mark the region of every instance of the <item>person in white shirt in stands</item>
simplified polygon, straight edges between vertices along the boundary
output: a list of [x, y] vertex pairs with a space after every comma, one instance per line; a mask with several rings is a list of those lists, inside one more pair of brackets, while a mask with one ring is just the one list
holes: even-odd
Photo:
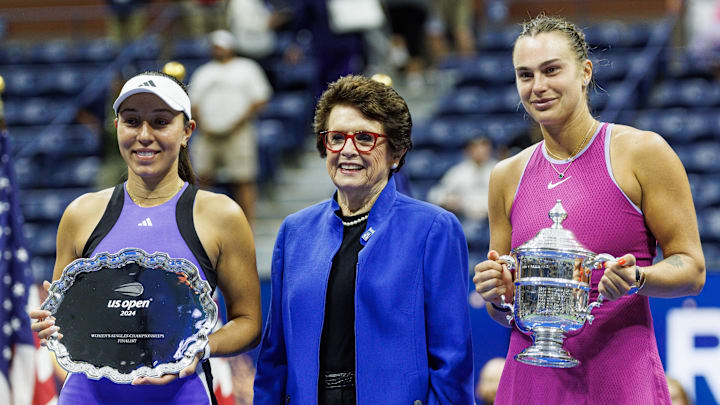
[[251, 224], [254, 218], [254, 207], [256, 196], [256, 179], [258, 170], [257, 157], [257, 140], [253, 120], [272, 95], [272, 89], [261, 67], [254, 60], [236, 56], [235, 51], [236, 47], [233, 35], [229, 31], [220, 30], [209, 34], [212, 46], [213, 60], [199, 67], [191, 77], [189, 91], [193, 107], [193, 114], [196, 118], [201, 135], [194, 140], [191, 146], [193, 164], [203, 185], [208, 186], [219, 180], [230, 184], [235, 201], [241, 206]]
[[482, 220], [487, 217], [488, 205], [488, 193], [490, 173], [497, 161], [493, 157], [493, 147], [491, 139], [482, 136], [470, 140], [465, 148], [465, 158], [446, 172], [439, 182], [429, 192], [427, 198], [429, 202], [440, 206], [458, 215], [462, 218], [473, 220]]

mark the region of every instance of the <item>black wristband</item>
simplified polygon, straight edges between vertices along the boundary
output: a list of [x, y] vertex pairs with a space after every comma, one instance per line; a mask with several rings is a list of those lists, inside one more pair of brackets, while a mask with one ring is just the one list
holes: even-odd
[[491, 302], [492, 307], [496, 310], [502, 312], [508, 312], [511, 310], [509, 309], [504, 307], [500, 307]]

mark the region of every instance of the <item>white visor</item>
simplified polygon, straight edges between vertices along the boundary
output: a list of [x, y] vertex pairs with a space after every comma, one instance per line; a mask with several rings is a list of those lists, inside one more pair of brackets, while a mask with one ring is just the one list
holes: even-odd
[[122, 102], [132, 95], [145, 92], [154, 94], [163, 100], [173, 110], [182, 112], [187, 116], [188, 120], [192, 119], [191, 112], [191, 106], [189, 97], [181, 87], [173, 80], [166, 77], [154, 75], [139, 75], [132, 78], [126, 82], [121, 91], [113, 106], [116, 116]]

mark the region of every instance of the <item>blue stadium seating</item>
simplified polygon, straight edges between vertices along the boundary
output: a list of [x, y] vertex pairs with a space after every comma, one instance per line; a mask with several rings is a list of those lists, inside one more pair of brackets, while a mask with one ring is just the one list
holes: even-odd
[[190, 59], [195, 58], [208, 60], [211, 56], [211, 46], [208, 37], [200, 37], [198, 38], [186, 38], [175, 40], [172, 46], [171, 55], [173, 59]]
[[10, 127], [20, 125], [42, 125], [50, 123], [56, 117], [62, 113], [65, 106], [63, 100], [40, 97], [34, 97], [23, 100], [10, 100], [5, 103], [6, 122]]
[[698, 108], [720, 106], [720, 83], [713, 82], [702, 78], [692, 78], [683, 80], [669, 81], [665, 81], [657, 85], [650, 95], [649, 102], [651, 106], [664, 108], [675, 107], [683, 107]]
[[603, 48], [616, 47], [641, 48], [647, 44], [656, 25], [649, 23], [627, 23], [620, 21], [603, 21], [583, 28], [588, 45], [591, 47]]
[[5, 41], [0, 48], [0, 65], [11, 65], [24, 63], [26, 60], [26, 47], [22, 43], [15, 41]]
[[282, 120], [276, 119], [266, 119], [257, 121], [258, 141], [258, 153], [259, 175], [258, 182], [263, 183], [268, 181], [274, 178], [282, 152], [290, 149], [290, 145], [287, 141], [289, 132], [286, 128]]
[[715, 243], [720, 243], [720, 208], [709, 208], [697, 212], [699, 231], [702, 242], [706, 242], [712, 241]]
[[17, 97], [30, 97], [40, 95], [40, 89], [37, 84], [36, 71], [29, 66], [18, 65], [16, 66], [9, 66], [0, 68], [0, 73], [4, 78], [6, 85], [6, 90], [8, 97], [14, 98]]
[[687, 171], [697, 173], [716, 173], [720, 172], [720, 165], [716, 164], [720, 155], [720, 144], [717, 142], [699, 142], [697, 143], [678, 146], [674, 149], [684, 164]]
[[695, 207], [700, 210], [710, 207], [720, 207], [720, 180], [714, 175], [689, 174], [689, 180]]
[[78, 60], [85, 63], [103, 63], [110, 62], [116, 58], [120, 51], [120, 46], [114, 41], [108, 38], [96, 38], [85, 41], [81, 41], [77, 46]]
[[20, 203], [22, 211], [26, 220], [31, 221], [45, 221], [56, 222], [61, 216], [67, 205], [80, 195], [95, 190], [86, 188], [60, 188], [56, 189], [47, 189], [37, 190], [21, 189], [20, 198]]
[[657, 132], [667, 140], [671, 145], [678, 145], [713, 139], [712, 138], [714, 134], [715, 116], [717, 113], [713, 110], [703, 110], [680, 108], [672, 109], [659, 109], [639, 111], [633, 125], [641, 129]]
[[483, 53], [471, 59], [461, 61], [458, 70], [458, 86], [473, 85], [480, 85], [487, 86], [514, 83], [515, 79], [514, 69], [512, 63], [512, 55], [508, 52], [494, 52], [492, 53]]
[[276, 91], [290, 91], [302, 89], [313, 89], [317, 74], [317, 64], [311, 61], [306, 61], [295, 65], [282, 62], [276, 63], [272, 65], [273, 74], [275, 78]]
[[451, 167], [457, 163], [462, 159], [462, 154], [460, 151], [442, 152], [438, 152], [431, 150], [415, 150], [406, 157], [406, 163], [402, 170], [406, 171], [411, 180], [437, 180]]
[[63, 128], [49, 128], [41, 126], [16, 127], [11, 129], [13, 152], [15, 156], [24, 157], [39, 155], [66, 156], [84, 156], [100, 154], [101, 142], [100, 135], [95, 133], [83, 125], [73, 125]]
[[462, 226], [465, 233], [468, 245], [471, 250], [488, 251], [490, 240], [490, 234], [489, 225], [487, 220], [462, 220]]
[[516, 25], [512, 25], [500, 28], [489, 28], [482, 30], [478, 33], [476, 44], [477, 48], [482, 51], [506, 51], [511, 50], [514, 43], [517, 37], [520, 33], [520, 27]]
[[287, 123], [286, 127], [288, 135], [284, 141], [292, 148], [296, 148], [301, 146], [310, 130], [310, 121], [312, 117], [313, 100], [312, 95], [308, 92], [301, 91], [299, 92], [276, 93], [259, 115], [259, 119], [278, 119]]
[[70, 63], [78, 61], [77, 51], [78, 47], [70, 39], [58, 38], [47, 41], [41, 41], [33, 45], [28, 49], [27, 54], [28, 60], [34, 63], [61, 64], [64, 63]]
[[23, 227], [23, 233], [26, 241], [26, 245], [32, 256], [45, 255], [55, 255], [55, 249], [57, 230], [57, 224], [37, 223], [26, 223]]

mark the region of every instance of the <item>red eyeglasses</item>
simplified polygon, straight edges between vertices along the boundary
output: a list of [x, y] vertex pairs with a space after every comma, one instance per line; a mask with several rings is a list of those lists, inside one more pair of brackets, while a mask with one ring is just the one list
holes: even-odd
[[327, 150], [334, 152], [340, 152], [344, 147], [348, 138], [352, 139], [354, 145], [358, 152], [364, 153], [368, 153], [374, 149], [377, 143], [378, 137], [386, 137], [386, 135], [365, 131], [360, 131], [347, 133], [338, 131], [321, 131], [319, 133]]

